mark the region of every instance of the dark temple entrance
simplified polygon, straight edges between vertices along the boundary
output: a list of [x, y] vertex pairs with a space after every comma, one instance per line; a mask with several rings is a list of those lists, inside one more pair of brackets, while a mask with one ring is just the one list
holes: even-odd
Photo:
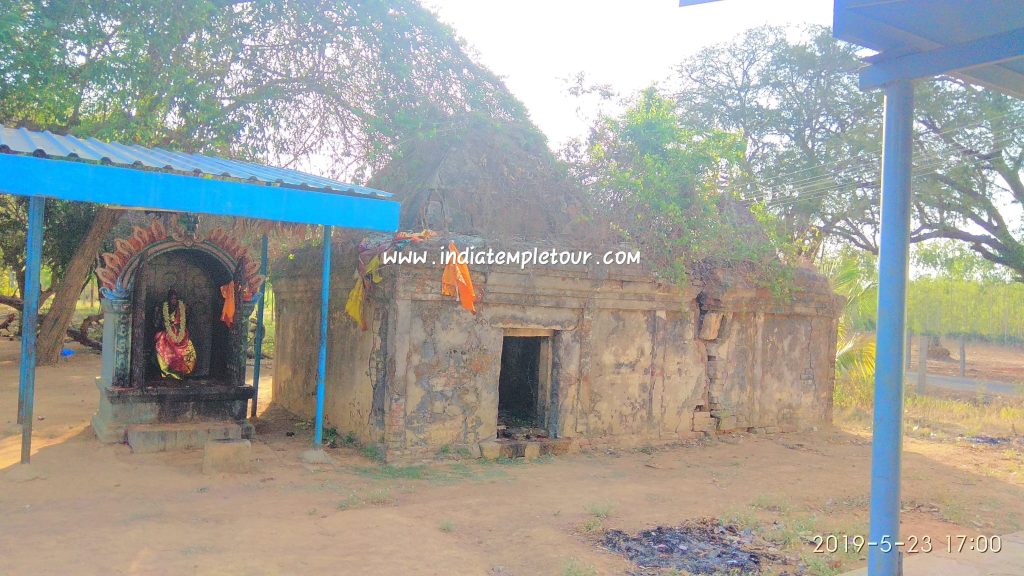
[[546, 418], [550, 384], [550, 336], [518, 336], [513, 334], [504, 335], [498, 386], [498, 425], [499, 437], [523, 439], [548, 437]]

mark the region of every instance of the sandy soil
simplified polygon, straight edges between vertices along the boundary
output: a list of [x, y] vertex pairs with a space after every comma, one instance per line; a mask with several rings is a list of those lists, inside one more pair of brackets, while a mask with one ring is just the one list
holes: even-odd
[[[87, 425], [97, 399], [93, 379], [99, 369], [99, 357], [82, 352], [60, 366], [39, 368], [33, 460], [27, 475], [17, 463], [20, 441], [15, 424], [17, 389], [17, 342], [0, 342], [0, 574], [209, 575], [361, 574], [372, 575], [509, 575], [625, 574], [628, 562], [594, 545], [603, 527], [632, 531], [709, 515], [759, 525], [765, 534], [793, 540], [789, 548], [813, 559], [808, 573], [824, 574], [861, 565], [863, 555], [816, 557], [801, 539], [820, 533], [860, 534], [866, 529], [870, 441], [864, 431], [838, 429], [773, 437], [741, 436], [649, 453], [630, 451], [570, 455], [533, 463], [442, 462], [425, 469], [379, 467], [352, 448], [331, 449], [334, 465], [315, 467], [302, 464], [298, 457], [311, 441], [308, 426], [271, 406], [258, 423], [257, 472], [243, 475], [202, 475], [200, 452], [133, 455], [125, 445], [100, 445]], [[937, 542], [948, 534], [1003, 533], [1018, 529], [1024, 519], [1024, 460], [1020, 448], [982, 447], [908, 439], [904, 479], [905, 534], [931, 535]]]
[[[967, 342], [966, 347], [966, 378], [1018, 384], [1024, 384], [1024, 348], [1019, 347], [973, 342]], [[928, 374], [938, 374], [950, 376], [959, 376], [959, 342], [955, 339], [941, 339], [942, 345], [951, 352], [950, 358], [945, 360], [928, 359]], [[918, 343], [915, 339], [912, 349], [911, 371], [916, 371], [918, 364]]]

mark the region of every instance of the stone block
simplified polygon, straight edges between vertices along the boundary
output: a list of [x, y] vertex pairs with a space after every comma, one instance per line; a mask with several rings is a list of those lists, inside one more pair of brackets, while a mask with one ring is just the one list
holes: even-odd
[[737, 428], [738, 424], [737, 420], [735, 416], [728, 416], [726, 417], [718, 418], [718, 430], [733, 430]]
[[124, 437], [134, 453], [144, 453], [177, 450], [197, 449], [203, 447], [207, 442], [215, 440], [242, 440], [242, 426], [234, 422], [190, 422], [186, 423], [146, 424], [128, 426]]
[[527, 442], [523, 447], [523, 456], [525, 460], [529, 461], [536, 460], [540, 455], [541, 451], [540, 449], [541, 447], [539, 443], [531, 442]]
[[716, 426], [716, 421], [712, 418], [708, 412], [694, 412], [692, 430], [703, 432], [714, 430]]
[[223, 473], [247, 473], [252, 471], [253, 465], [251, 453], [251, 442], [247, 439], [230, 439], [228, 440], [213, 440], [206, 443], [204, 448], [203, 471], [206, 474]]
[[486, 440], [479, 443], [480, 457], [487, 460], [495, 460], [501, 456], [501, 444], [496, 440]]
[[708, 312], [703, 317], [700, 329], [699, 338], [702, 340], [717, 340], [723, 316], [721, 312]]

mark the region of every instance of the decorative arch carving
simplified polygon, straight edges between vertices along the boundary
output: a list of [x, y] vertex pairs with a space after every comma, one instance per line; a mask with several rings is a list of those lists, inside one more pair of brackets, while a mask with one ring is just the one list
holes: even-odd
[[259, 272], [257, 261], [246, 246], [235, 237], [219, 228], [213, 229], [201, 237], [192, 236], [179, 226], [172, 226], [170, 230], [159, 220], [155, 220], [148, 226], [135, 226], [128, 237], [115, 239], [115, 251], [101, 254], [101, 266], [97, 267], [96, 274], [100, 284], [100, 289], [106, 298], [113, 300], [129, 300], [137, 271], [142, 261], [167, 252], [186, 249], [202, 251], [217, 260], [228, 270], [240, 276], [240, 289], [245, 301], [251, 301], [261, 288], [264, 278]]

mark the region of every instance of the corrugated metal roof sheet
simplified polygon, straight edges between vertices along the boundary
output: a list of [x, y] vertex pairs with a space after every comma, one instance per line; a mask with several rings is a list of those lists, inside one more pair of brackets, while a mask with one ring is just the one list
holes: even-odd
[[205, 174], [217, 177], [226, 177], [269, 185], [279, 185], [337, 193], [390, 198], [391, 194], [381, 191], [313, 175], [290, 169], [270, 167], [253, 163], [132, 145], [100, 141], [93, 138], [80, 139], [70, 135], [58, 135], [47, 131], [41, 132], [28, 130], [24, 128], [12, 128], [0, 125], [0, 152], [39, 155], [58, 159], [62, 158], [86, 160], [126, 167], [140, 167], [169, 170], [189, 175]]

